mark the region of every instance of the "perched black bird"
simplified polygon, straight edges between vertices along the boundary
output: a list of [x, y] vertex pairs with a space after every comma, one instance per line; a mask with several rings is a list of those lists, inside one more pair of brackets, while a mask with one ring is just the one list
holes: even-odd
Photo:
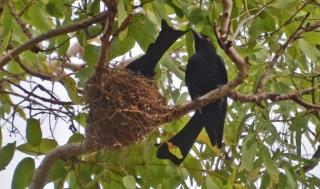
[[129, 69], [134, 72], [150, 78], [154, 76], [155, 74], [154, 69], [156, 65], [159, 61], [163, 55], [175, 41], [179, 38], [185, 33], [188, 31], [182, 31], [176, 30], [170, 27], [165, 21], [166, 20], [161, 20], [161, 30], [155, 42], [149, 45], [145, 54], [137, 59], [130, 63], [126, 68]]
[[[179, 165], [184, 160], [202, 129], [204, 126], [210, 139], [212, 145], [216, 145], [221, 149], [222, 143], [224, 122], [227, 109], [227, 98], [225, 97], [195, 111], [195, 113], [184, 128], [167, 142], [162, 144], [158, 150], [157, 157], [161, 159], [170, 159], [175, 164]], [[211, 91], [228, 82], [227, 73], [224, 62], [217, 54], [215, 49], [209, 38], [204, 37], [197, 33], [193, 32], [195, 40], [195, 54], [189, 59], [186, 70], [185, 81], [190, 95], [193, 100]], [[179, 157], [170, 150], [172, 148], [179, 148], [182, 157]]]

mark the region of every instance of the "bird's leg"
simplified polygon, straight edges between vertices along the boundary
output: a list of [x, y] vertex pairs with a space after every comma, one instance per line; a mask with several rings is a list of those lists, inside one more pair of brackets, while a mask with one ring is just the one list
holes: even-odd
[[[201, 96], [202, 95], [198, 95], [192, 100], [194, 101], [198, 101], [198, 100]], [[200, 108], [195, 111], [198, 112], [200, 115], [202, 112], [202, 108]]]

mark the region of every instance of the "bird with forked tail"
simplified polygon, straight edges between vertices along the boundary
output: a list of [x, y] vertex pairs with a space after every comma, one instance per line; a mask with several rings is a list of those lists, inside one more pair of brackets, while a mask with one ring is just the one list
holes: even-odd
[[[214, 102], [209, 104], [202, 108], [197, 110], [183, 129], [165, 143], [161, 144], [157, 152], [157, 157], [161, 159], [168, 159], [177, 165], [181, 164], [188, 154], [203, 128], [205, 129], [210, 139], [211, 144], [222, 148], [223, 131], [227, 108], [227, 97], [224, 97]], [[192, 100], [193, 100], [227, 83], [228, 81], [226, 68], [224, 62], [216, 52], [216, 50], [209, 38], [205, 37], [194, 31], [193, 34], [195, 41], [195, 54], [190, 57], [186, 68], [185, 81]], [[179, 150], [177, 154], [176, 148]]]

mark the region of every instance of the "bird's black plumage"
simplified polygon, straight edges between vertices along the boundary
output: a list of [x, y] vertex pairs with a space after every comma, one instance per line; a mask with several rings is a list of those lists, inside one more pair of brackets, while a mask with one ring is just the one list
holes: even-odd
[[[168, 143], [164, 143], [158, 148], [157, 157], [163, 159], [169, 159], [174, 163], [178, 165], [184, 160], [202, 129], [204, 127], [210, 139], [212, 145], [216, 145], [221, 149], [222, 143], [224, 122], [227, 109], [227, 98], [224, 97], [196, 111], [185, 127], [180, 132], [170, 139]], [[193, 100], [205, 94], [210, 91], [215, 89], [224, 84], [227, 83], [227, 73], [224, 62], [217, 54], [213, 45], [209, 39], [195, 32], [193, 32], [195, 40], [195, 54], [189, 59], [186, 70], [185, 81], [190, 95]], [[169, 147], [171, 144], [179, 148], [182, 156], [180, 159], [175, 155], [170, 152]]]
[[184, 31], [176, 30], [172, 28], [163, 20], [161, 22], [161, 30], [155, 42], [149, 45], [145, 54], [137, 59], [130, 63], [126, 68], [134, 72], [150, 78], [154, 76], [155, 75], [154, 70], [155, 67], [163, 55], [177, 39], [181, 37], [187, 31]]

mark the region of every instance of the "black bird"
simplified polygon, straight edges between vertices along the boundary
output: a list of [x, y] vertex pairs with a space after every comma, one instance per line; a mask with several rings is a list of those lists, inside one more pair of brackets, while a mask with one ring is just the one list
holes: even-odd
[[182, 31], [176, 30], [170, 27], [165, 21], [166, 20], [161, 20], [161, 30], [155, 42], [149, 45], [145, 54], [132, 62], [128, 65], [127, 64], [126, 68], [134, 72], [142, 75], [149, 78], [153, 77], [155, 74], [154, 69], [156, 65], [159, 61], [163, 55], [175, 41], [179, 38], [185, 33], [188, 31]]
[[[177, 165], [181, 164], [188, 154], [201, 131], [204, 126], [213, 146], [216, 145], [221, 149], [222, 145], [223, 131], [227, 108], [227, 98], [224, 97], [196, 111], [185, 127], [167, 142], [162, 144], [158, 150], [157, 157], [161, 159], [170, 159], [173, 163]], [[193, 31], [193, 33], [195, 40], [195, 53], [188, 61], [185, 77], [185, 81], [192, 99], [193, 100], [223, 85], [228, 82], [227, 73], [224, 62], [216, 52], [216, 50], [209, 38], [203, 36]], [[180, 157], [172, 153], [172, 146], [175, 148], [179, 148], [181, 155]]]

